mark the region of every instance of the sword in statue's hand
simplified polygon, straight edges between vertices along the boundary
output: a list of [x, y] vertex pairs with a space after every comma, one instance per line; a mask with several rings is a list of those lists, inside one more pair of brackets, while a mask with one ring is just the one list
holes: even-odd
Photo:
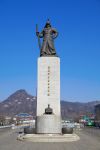
[[36, 34], [38, 38], [38, 43], [40, 51], [41, 49], [41, 44], [39, 35], [38, 26], [36, 23]]

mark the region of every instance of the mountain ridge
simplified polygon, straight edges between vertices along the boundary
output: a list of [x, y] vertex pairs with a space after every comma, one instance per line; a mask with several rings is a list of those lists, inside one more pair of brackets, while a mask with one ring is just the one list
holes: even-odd
[[[23, 112], [28, 113], [34, 116], [35, 119], [36, 113], [36, 100], [37, 100], [36, 96], [32, 96], [32, 95], [27, 93], [26, 90], [22, 89], [21, 89], [19, 90], [18, 90], [12, 94], [6, 99], [4, 101], [0, 102], [0, 114], [2, 115], [13, 116], [19, 113]], [[61, 100], [61, 109], [62, 117], [65, 118], [76, 118], [80, 116], [81, 115], [85, 114], [94, 113], [94, 106], [98, 104], [100, 104], [100, 101], [94, 101], [85, 103], [79, 102], [72, 102]]]

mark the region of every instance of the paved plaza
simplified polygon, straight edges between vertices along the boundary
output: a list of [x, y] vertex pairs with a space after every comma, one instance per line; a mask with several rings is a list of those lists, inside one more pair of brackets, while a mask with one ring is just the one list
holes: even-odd
[[77, 131], [75, 132], [80, 136], [80, 140], [75, 142], [59, 143], [40, 143], [24, 142], [16, 140], [18, 133], [18, 131], [13, 130], [7, 131], [7, 130], [3, 132], [0, 131], [0, 150], [100, 150], [100, 129], [83, 129], [85, 130]]

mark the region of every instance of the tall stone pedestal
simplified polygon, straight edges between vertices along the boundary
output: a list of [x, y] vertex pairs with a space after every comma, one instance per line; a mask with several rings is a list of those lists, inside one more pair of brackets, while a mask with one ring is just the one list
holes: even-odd
[[[36, 128], [36, 133], [41, 133], [45, 134], [50, 133], [54, 134], [61, 133], [61, 119], [60, 102], [60, 58], [58, 57], [39, 57], [38, 60], [38, 79], [37, 96], [37, 111]], [[45, 114], [45, 110], [48, 106], [49, 104], [51, 109], [52, 107], [52, 114]]]

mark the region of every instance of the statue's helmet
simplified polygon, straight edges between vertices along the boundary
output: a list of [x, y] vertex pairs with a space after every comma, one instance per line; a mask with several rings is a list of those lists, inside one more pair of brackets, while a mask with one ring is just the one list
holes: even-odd
[[45, 28], [50, 27], [51, 27], [51, 24], [49, 19], [48, 19], [45, 25]]

